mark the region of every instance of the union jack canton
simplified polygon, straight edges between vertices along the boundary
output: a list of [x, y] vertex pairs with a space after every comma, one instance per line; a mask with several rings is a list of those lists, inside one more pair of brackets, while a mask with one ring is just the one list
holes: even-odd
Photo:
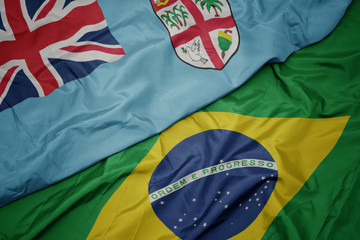
[[89, 74], [98, 66], [103, 63], [116, 61], [125, 55], [124, 50], [110, 32], [103, 14], [96, 0], [0, 0], [0, 112], [30, 97], [41, 97], [46, 96], [67, 82], [83, 77]]

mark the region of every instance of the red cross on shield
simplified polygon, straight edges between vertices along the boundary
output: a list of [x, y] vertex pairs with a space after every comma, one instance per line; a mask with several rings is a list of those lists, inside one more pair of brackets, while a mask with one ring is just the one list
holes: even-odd
[[226, 64], [236, 52], [239, 46], [240, 39], [236, 24], [233, 18], [230, 6], [227, 0], [150, 0], [155, 13], [166, 27], [171, 38], [172, 44], [178, 57], [186, 63], [198, 68], [223, 69]]

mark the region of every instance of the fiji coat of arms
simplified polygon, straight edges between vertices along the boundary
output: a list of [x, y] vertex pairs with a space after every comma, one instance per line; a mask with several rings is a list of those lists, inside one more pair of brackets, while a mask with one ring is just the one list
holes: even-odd
[[222, 69], [225, 65], [236, 52], [239, 46], [240, 40], [236, 24], [233, 18], [230, 6], [227, 0], [150, 0], [155, 13], [166, 27], [170, 35], [173, 46], [178, 57], [183, 61], [195, 67], [201, 68]]

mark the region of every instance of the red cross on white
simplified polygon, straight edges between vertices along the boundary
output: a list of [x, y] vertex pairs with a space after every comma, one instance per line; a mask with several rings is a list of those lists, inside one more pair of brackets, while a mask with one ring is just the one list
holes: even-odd
[[62, 79], [59, 74], [47, 59], [52, 58], [69, 60], [81, 62], [99, 60], [110, 62], [120, 59], [125, 53], [120, 45], [114, 45], [104, 44], [94, 41], [77, 41], [87, 33], [104, 29], [107, 25], [102, 12], [96, 0], [82, 0], [72, 1], [65, 7], [65, 0], [46, 0], [31, 19], [28, 13], [25, 0], [0, 0], [0, 9], [6, 11], [2, 11], [1, 16], [5, 31], [0, 30], [0, 105], [10, 88], [14, 78], [17, 73], [22, 70], [32, 83], [40, 96], [44, 96], [48, 95], [56, 89], [64, 84]]

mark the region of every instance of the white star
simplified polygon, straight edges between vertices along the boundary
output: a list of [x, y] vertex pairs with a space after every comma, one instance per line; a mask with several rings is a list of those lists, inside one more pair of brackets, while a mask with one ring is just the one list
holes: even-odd
[[224, 207], [226, 210], [228, 207], [227, 203]]
[[274, 177], [273, 173], [272, 175], [271, 173], [271, 177]]
[[271, 180], [267, 180], [266, 183], [269, 183], [270, 181]]
[[248, 210], [248, 206], [247, 207], [246, 205], [245, 210]]
[[184, 216], [186, 216], [186, 213], [184, 213]]
[[221, 203], [222, 203], [222, 200], [218, 201]]
[[226, 191], [228, 192], [225, 194], [229, 195], [230, 193], [230, 191]]
[[259, 201], [259, 198], [256, 198], [256, 201]]
[[197, 221], [197, 218], [196, 217], [192, 220]]
[[205, 223], [204, 222], [203, 227], [206, 227], [207, 225], [207, 223]]
[[263, 191], [259, 192], [262, 194], [263, 194]]
[[249, 199], [249, 202], [251, 202], [251, 199]]
[[219, 162], [222, 163], [224, 162], [222, 158]]
[[239, 204], [239, 207], [243, 206], [241, 205], [243, 204]]
[[257, 196], [257, 193], [255, 193], [254, 196]]
[[234, 223], [231, 223], [232, 226]]
[[191, 200], [194, 202], [197, 200], [194, 198]]
[[217, 199], [217, 198], [215, 198], [214, 200], [216, 203]]
[[261, 179], [264, 180], [265, 178], [263, 175]]
[[258, 205], [259, 206], [261, 206], [260, 202]]
[[230, 173], [226, 173], [227, 177], [229, 174]]
[[265, 184], [264, 189], [267, 189], [267, 186]]
[[177, 229], [177, 226], [174, 226], [174, 229]]
[[198, 225], [194, 224], [193, 226], [196, 227]]
[[161, 201], [160, 204], [163, 205], [164, 203], [164, 201]]
[[180, 217], [178, 221], [181, 222], [184, 220], [181, 218]]
[[218, 191], [217, 194], [221, 194], [221, 191]]

